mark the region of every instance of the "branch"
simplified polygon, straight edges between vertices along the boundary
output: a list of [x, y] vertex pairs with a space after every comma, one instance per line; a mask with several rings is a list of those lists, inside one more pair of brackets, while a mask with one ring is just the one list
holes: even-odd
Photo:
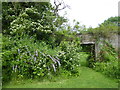
[[[54, 0], [55, 8], [54, 12], [57, 16], [58, 11], [61, 10], [66, 9], [64, 8], [69, 8], [70, 10], [70, 6], [66, 5], [63, 0], [61, 0], [61, 2], [58, 0]], [[64, 6], [62, 8], [58, 8], [62, 5]], [[57, 3], [58, 1], [58, 5]]]

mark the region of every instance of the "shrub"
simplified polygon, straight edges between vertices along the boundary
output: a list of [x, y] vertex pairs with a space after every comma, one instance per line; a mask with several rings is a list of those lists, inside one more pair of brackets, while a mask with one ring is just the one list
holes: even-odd
[[[54, 8], [52, 7], [50, 3], [40, 3], [42, 2], [36, 3], [25, 2], [21, 3], [15, 2], [14, 3], [8, 2], [5, 3], [3, 3], [3, 16], [2, 14], [3, 22], [3, 45], [2, 50], [3, 78], [3, 83], [12, 79], [25, 78], [30, 78], [35, 79], [33, 78], [38, 78], [43, 79], [41, 78], [47, 77], [49, 78], [55, 75], [59, 75], [58, 74], [63, 71], [71, 73], [67, 75], [72, 75], [72, 74], [76, 75], [78, 72], [79, 63], [78, 63], [80, 58], [78, 58], [79, 53], [78, 48], [78, 42], [70, 42], [73, 38], [76, 33], [72, 31], [66, 31], [68, 30], [59, 31], [62, 30], [62, 24], [66, 22], [65, 18], [55, 14], [54, 12]], [[64, 35], [66, 39], [67, 38], [69, 38], [67, 42], [63, 41], [64, 39]], [[8, 21], [7, 23], [5, 22]]]
[[57, 55], [57, 50], [55, 50], [49, 49], [48, 45], [45, 44], [45, 42], [38, 42], [34, 43], [34, 39], [29, 39], [28, 37], [23, 39], [18, 40], [14, 40], [14, 38], [7, 37], [3, 37], [3, 51], [2, 55], [3, 59], [3, 81], [5, 81], [9, 80], [13, 78], [17, 78], [21, 77], [26, 78], [38, 78], [43, 77], [48, 75], [48, 77], [50, 73], [53, 74], [57, 72], [58, 72], [58, 68], [60, 67], [60, 62], [56, 55]]
[[78, 48], [77, 43], [73, 42], [66, 41], [62, 41], [59, 47], [55, 47], [54, 49], [50, 48], [51, 46], [42, 41], [37, 41], [32, 37], [26, 36], [22, 38], [13, 37], [3, 36], [3, 41], [2, 54], [3, 60], [2, 58], [3, 76], [3, 82], [9, 81], [13, 79], [15, 80], [22, 78], [30, 79], [34, 79], [37, 78], [42, 79], [46, 77], [50, 79], [51, 77], [51, 80], [54, 75], [59, 75], [63, 73], [65, 70], [66, 75], [70, 76], [75, 75], [75, 76], [79, 75], [79, 70], [80, 62], [79, 64], [80, 59], [79, 52], [80, 48]]
[[106, 43], [101, 47], [101, 51], [99, 55], [98, 62], [95, 63], [94, 69], [97, 71], [99, 71], [110, 77], [117, 78], [119, 78], [120, 74], [119, 70], [120, 70], [118, 66], [118, 56], [117, 51], [116, 53], [112, 46], [108, 43]]
[[74, 42], [62, 41], [60, 45], [61, 50], [62, 50], [59, 55], [59, 57], [62, 61], [61, 62], [62, 68], [64, 68], [66, 70], [71, 72], [71, 76], [73, 73], [75, 75], [79, 75], [79, 69], [78, 69], [80, 65], [80, 56], [79, 51], [81, 48], [76, 45], [78, 44]]

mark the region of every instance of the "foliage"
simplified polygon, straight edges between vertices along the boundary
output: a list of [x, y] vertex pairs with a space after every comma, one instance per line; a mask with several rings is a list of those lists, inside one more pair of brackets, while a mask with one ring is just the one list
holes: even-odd
[[3, 59], [3, 82], [5, 79], [7, 80], [11, 78], [17, 78], [21, 77], [26, 78], [36, 78], [46, 76], [50, 74], [52, 74], [58, 70], [58, 67], [60, 67], [60, 62], [56, 55], [56, 57], [55, 57], [57, 49], [55, 50], [50, 49], [44, 42], [38, 43], [39, 42], [34, 43], [34, 39], [30, 39], [27, 37], [23, 39], [18, 40], [14, 40], [14, 38], [3, 37], [3, 51], [2, 55]]
[[105, 38], [109, 38], [116, 33], [117, 33], [118, 29], [118, 27], [116, 26], [106, 25], [108, 26], [102, 26], [95, 28], [89, 28], [87, 32], [84, 33], [90, 33], [92, 35], [94, 35], [92, 36], [96, 39], [99, 39], [101, 37]]
[[76, 41], [70, 42], [66, 41], [62, 41], [60, 45], [60, 47], [62, 51], [63, 52], [60, 52], [59, 58], [63, 61], [61, 62], [62, 68], [64, 68], [66, 70], [70, 71], [72, 76], [72, 74], [76, 75], [79, 75], [79, 70], [78, 69], [80, 65], [80, 53], [78, 52], [82, 49], [79, 47], [78, 48], [79, 43], [74, 42]]
[[[100, 46], [101, 50], [100, 48], [100, 52], [97, 58], [96, 62], [92, 62], [95, 70], [101, 72], [110, 77], [117, 78], [119, 78], [120, 75], [118, 65], [118, 54], [110, 43], [110, 42], [103, 41], [102, 44], [104, 44]], [[83, 32], [83, 33], [87, 33], [93, 35], [93, 39], [96, 39], [96, 43], [98, 44], [100, 44], [98, 43], [102, 41], [99, 39], [104, 38], [106, 41], [106, 39], [110, 40], [108, 39], [115, 34], [119, 33], [118, 32], [118, 28], [119, 28], [118, 26], [119, 22], [118, 20], [120, 17], [110, 17], [97, 27], [95, 28], [91, 28], [93, 27], [88, 28], [88, 30]], [[88, 60], [91, 62], [92, 59]]]
[[35, 37], [39, 40], [45, 40], [51, 36], [55, 32], [57, 27], [62, 25], [66, 20], [65, 18], [60, 16], [56, 16], [53, 11], [54, 11], [54, 9], [51, 5], [50, 3], [45, 2], [33, 3], [29, 2], [25, 2], [21, 3], [17, 2], [11, 3], [13, 2], [7, 2], [9, 3], [4, 2], [3, 5], [3, 22], [2, 20], [3, 26], [3, 33], [9, 35], [14, 36], [19, 35], [17, 36], [21, 37], [26, 34], [27, 34], [31, 35]]
[[78, 52], [79, 52], [77, 45], [80, 44], [75, 42], [70, 43], [69, 41], [62, 41], [59, 47], [53, 48], [55, 49], [50, 48], [50, 45], [42, 41], [35, 41], [34, 37], [30, 37], [26, 35], [23, 39], [19, 39], [15, 37], [13, 38], [7, 36], [3, 36], [3, 45], [2, 49], [3, 67], [3, 82], [5, 82], [12, 79], [27, 78], [31, 78], [31, 79], [48, 77], [49, 79], [54, 75], [59, 75], [61, 71], [61, 75], [63, 72], [67, 74], [67, 76], [75, 75], [79, 75], [79, 69], [78, 71], [80, 57]]
[[[13, 79], [21, 79], [26, 78], [31, 79], [38, 78], [42, 79], [48, 77], [46, 78], [50, 79], [55, 75], [59, 75], [64, 73], [68, 76], [75, 75], [79, 75], [79, 69], [78, 71], [80, 57], [78, 57], [79, 53], [79, 46], [78, 48], [79, 43], [79, 39], [75, 37], [76, 33], [68, 30], [68, 31], [61, 25], [66, 22], [65, 18], [55, 14], [54, 12], [54, 8], [52, 7], [50, 3], [35, 3], [25, 2], [21, 3], [17, 2], [8, 2], [4, 3], [3, 4], [3, 13], [2, 17], [3, 21], [3, 45], [2, 49], [3, 67], [3, 82], [9, 81]], [[5, 22], [8, 21], [7, 23]]]
[[115, 33], [118, 33], [118, 27], [119, 29], [118, 25], [118, 21], [119, 17], [111, 17], [109, 18], [102, 23], [97, 27], [95, 28], [89, 27], [86, 32], [85, 30], [83, 33], [89, 33], [95, 36], [93, 37], [99, 39], [100, 37], [109, 38]]
[[98, 62], [95, 63], [94, 69], [97, 71], [99, 71], [110, 77], [117, 78], [119, 78], [120, 74], [119, 70], [120, 70], [118, 66], [118, 55], [116, 51], [114, 49], [110, 44], [106, 42], [102, 47], [101, 45], [101, 50], [99, 54]]
[[118, 26], [119, 21], [120, 17], [118, 16], [114, 16], [116, 17], [111, 17], [104, 21], [101, 25], [102, 25], [106, 26], [111, 24], [113, 26]]
[[[0, 72], [2, 72], [2, 33], [0, 33]], [[1, 82], [0, 88], [2, 85], [2, 73], [0, 73], [0, 84]]]
[[[58, 15], [59, 14], [54, 13], [54, 9], [51, 5], [50, 3], [41, 2], [37, 3], [25, 2], [19, 3], [21, 2], [4, 2], [2, 11], [3, 12], [2, 16], [3, 32], [2, 30], [3, 35], [2, 52], [2, 61], [3, 83], [4, 83], [13, 79], [13, 80], [26, 78], [29, 79], [45, 79], [43, 78], [51, 79], [55, 76], [59, 75], [63, 75], [68, 77], [73, 75], [76, 76], [80, 75], [79, 69], [80, 65], [81, 58], [80, 51], [81, 50], [79, 37], [77, 37], [77, 33], [84, 32], [86, 32], [85, 26], [81, 26], [80, 27], [79, 22], [75, 22], [75, 24], [72, 28], [70, 25], [66, 24], [67, 20], [63, 17]], [[103, 65], [104, 64], [100, 64], [104, 62], [105, 64], [104, 63], [106, 70], [103, 72], [108, 73], [108, 69], [111, 68], [111, 71], [109, 71], [109, 74], [113, 76], [111, 73], [112, 73], [113, 69], [114, 71], [113, 75], [114, 74], [118, 73], [117, 70], [116, 63], [116, 59], [113, 54], [109, 51], [107, 51], [112, 49], [105, 48], [103, 52], [105, 52], [105, 54], [100, 54], [105, 58], [100, 58], [100, 60], [104, 60], [104, 61], [99, 63], [99, 65]], [[100, 27], [96, 28], [96, 30], [91, 28], [87, 32], [91, 31], [93, 32], [97, 37], [96, 32], [102, 34], [110, 30], [116, 30], [116, 26], [112, 26], [108, 25], [108, 26], [101, 25]], [[106, 66], [107, 61], [108, 62], [113, 62], [115, 63], [111, 65], [111, 67]], [[98, 70], [98, 64], [96, 62], [96, 70]], [[101, 66], [99, 72], [102, 68]], [[114, 66], [115, 70], [113, 68]]]

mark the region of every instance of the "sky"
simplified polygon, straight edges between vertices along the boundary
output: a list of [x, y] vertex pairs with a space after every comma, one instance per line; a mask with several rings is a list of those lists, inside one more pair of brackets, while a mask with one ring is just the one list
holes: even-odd
[[[63, 0], [65, 3], [66, 4], [70, 6], [70, 9], [68, 9], [68, 8], [59, 12], [59, 13], [62, 17], [65, 13], [66, 10], [67, 14], [66, 16], [69, 20], [71, 24], [74, 19], [80, 22], [81, 25], [85, 25], [88, 29], [88, 27], [92, 27], [94, 28], [96, 27], [103, 22], [110, 17], [118, 16], [118, 3], [120, 0]], [[52, 5], [54, 1], [55, 0], [51, 0]], [[58, 0], [60, 1], [62, 0]]]

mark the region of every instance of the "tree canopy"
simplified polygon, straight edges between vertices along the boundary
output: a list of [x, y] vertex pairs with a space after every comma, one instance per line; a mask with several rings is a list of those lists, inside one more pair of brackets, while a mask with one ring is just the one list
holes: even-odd
[[120, 23], [119, 19], [120, 21], [120, 17], [118, 16], [114, 16], [116, 17], [111, 17], [106, 20], [102, 23], [101, 22], [100, 27], [102, 25], [106, 26], [109, 25], [118, 26], [118, 23]]

